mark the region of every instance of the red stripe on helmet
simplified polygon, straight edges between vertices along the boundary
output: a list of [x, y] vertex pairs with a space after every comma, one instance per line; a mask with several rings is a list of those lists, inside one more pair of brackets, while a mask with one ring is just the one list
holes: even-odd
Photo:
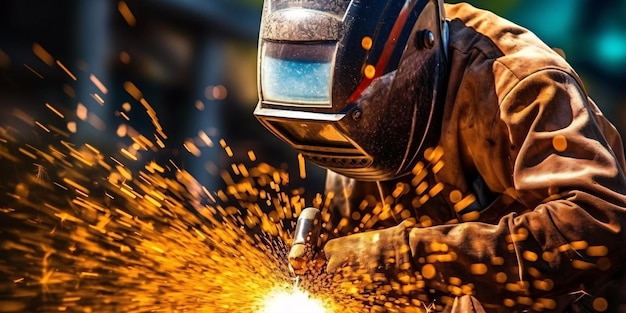
[[408, 5], [405, 5], [400, 12], [385, 43], [385, 47], [384, 47], [380, 57], [376, 63], [374, 76], [370, 78], [365, 77], [349, 98], [348, 97], [347, 103], [352, 103], [359, 99], [362, 93], [371, 83], [374, 79], [378, 78], [386, 67], [393, 52], [396, 46], [397, 41], [409, 15], [410, 10]]

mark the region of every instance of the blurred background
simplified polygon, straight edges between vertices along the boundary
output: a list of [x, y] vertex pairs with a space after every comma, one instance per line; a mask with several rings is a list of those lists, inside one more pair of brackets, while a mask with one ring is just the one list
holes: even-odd
[[[256, 160], [290, 172], [289, 183], [308, 204], [323, 188], [324, 170], [306, 162], [306, 179], [300, 179], [297, 153], [268, 132], [252, 115], [257, 102], [256, 73], [256, 52], [262, 0], [2, 0], [0, 8], [0, 312], [145, 312], [177, 307], [205, 307], [205, 312], [218, 312], [213, 303], [241, 303], [257, 296], [246, 281], [271, 283], [268, 277], [286, 273], [285, 260], [279, 253], [272, 258], [260, 257], [257, 250], [241, 248], [236, 238], [225, 236], [223, 251], [206, 245], [197, 230], [209, 224], [201, 193], [186, 175], [176, 177], [187, 189], [171, 184], [152, 189], [171, 189], [169, 200], [185, 199], [185, 208], [203, 208], [181, 212], [171, 201], [162, 206], [132, 196], [127, 190], [145, 185], [140, 176], [128, 174], [124, 167], [136, 166], [136, 170], [155, 172], [156, 164], [187, 171], [211, 192], [225, 187], [222, 172], [240, 170], [236, 165]], [[626, 0], [557, 0], [475, 0], [469, 2], [529, 28], [552, 47], [560, 49], [581, 76], [591, 96], [624, 136], [626, 129]], [[238, 263], [231, 250], [250, 253], [248, 260], [264, 260], [265, 271], [254, 262], [231, 275]], [[272, 209], [267, 215], [275, 220], [273, 226], [287, 227], [268, 199], [262, 209]], [[86, 148], [100, 151], [107, 159], [83, 159], [92, 153], [66, 153]], [[221, 228], [206, 235], [234, 234]], [[190, 213], [205, 212], [200, 224]], [[97, 161], [114, 170], [105, 170], [105, 166], [81, 166]], [[227, 224], [226, 230], [241, 229], [242, 224]], [[137, 147], [154, 144], [159, 146], [152, 150]], [[264, 192], [272, 186], [269, 182], [261, 188]], [[251, 196], [248, 200], [257, 204], [259, 198]]]
[[[138, 132], [154, 133], [154, 119], [124, 108], [138, 91], [154, 110], [163, 130], [167, 156], [186, 169], [210, 190], [219, 187], [218, 170], [236, 161], [224, 159], [215, 149], [184, 150], [184, 143], [205, 134], [214, 139], [213, 144], [218, 147], [217, 140], [222, 137], [233, 150], [235, 159], [251, 149], [261, 159], [276, 166], [293, 168], [298, 166], [296, 153], [267, 132], [252, 115], [257, 100], [256, 83], [256, 45], [262, 0], [112, 0], [70, 1], [5, 0], [0, 3], [0, 107], [5, 113], [14, 112], [54, 125], [50, 107], [73, 112], [88, 112], [71, 125], [57, 125], [59, 129], [69, 132], [75, 142], [89, 142], [105, 150], [116, 150], [121, 124], [129, 120]], [[543, 0], [507, 1], [474, 0], [469, 2], [478, 7], [490, 10], [530, 29], [551, 46], [562, 50], [584, 81], [591, 96], [622, 133], [626, 133], [626, 2], [617, 0], [594, 1], [590, 0]], [[307, 183], [313, 191], [321, 191], [323, 184], [323, 170], [307, 164]], [[15, 123], [15, 114], [0, 114], [0, 123]], [[143, 158], [160, 158], [157, 153]]]

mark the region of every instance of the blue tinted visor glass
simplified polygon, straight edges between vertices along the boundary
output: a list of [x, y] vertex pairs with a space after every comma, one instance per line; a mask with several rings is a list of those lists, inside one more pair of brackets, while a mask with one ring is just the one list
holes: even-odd
[[264, 42], [261, 64], [261, 89], [264, 100], [281, 103], [300, 105], [330, 105], [330, 96], [331, 72], [336, 43], [296, 44]]

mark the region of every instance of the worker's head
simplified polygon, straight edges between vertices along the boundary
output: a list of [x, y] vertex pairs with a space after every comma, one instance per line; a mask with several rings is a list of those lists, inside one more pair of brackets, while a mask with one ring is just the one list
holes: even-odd
[[260, 100], [254, 114], [270, 130], [316, 164], [347, 176], [365, 180], [384, 180], [394, 178], [410, 172], [422, 150], [436, 143], [440, 126], [440, 105], [436, 105], [443, 92], [446, 66], [443, 39], [443, 5], [441, 0], [389, 0], [385, 1], [331, 0], [265, 0], [260, 32], [259, 53], [259, 77]]

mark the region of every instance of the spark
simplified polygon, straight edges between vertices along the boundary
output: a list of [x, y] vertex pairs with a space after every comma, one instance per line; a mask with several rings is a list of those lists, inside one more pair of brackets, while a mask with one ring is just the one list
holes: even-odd
[[65, 186], [60, 184], [61, 183], [55, 182], [54, 183], [55, 185], [67, 191], [69, 189]]
[[58, 116], [63, 119], [64, 117], [65, 116], [61, 113], [51, 105], [48, 103], [46, 103], [45, 106], [54, 113]]
[[38, 121], [35, 121], [35, 124], [45, 131], [49, 133], [50, 131], [50, 130]]
[[125, 120], [130, 121], [130, 118], [126, 115], [127, 114], [123, 112], [119, 112], [120, 116], [122, 116]]
[[33, 45], [32, 49], [34, 54], [38, 57], [45, 63], [51, 67], [54, 63], [54, 57], [44, 48], [39, 44], [37, 43], [33, 43]]
[[301, 180], [302, 179], [306, 178], [306, 174], [305, 161], [303, 156], [300, 152], [298, 155], [298, 161], [300, 172], [299, 171]]
[[26, 150], [25, 149], [20, 147], [19, 149], [18, 147], [18, 151], [27, 156], [31, 158], [32, 159], [37, 159], [36, 155]]
[[119, 1], [118, 4], [118, 10], [124, 19], [127, 23], [131, 27], [136, 25], [136, 21], [135, 17], [125, 1]]
[[56, 63], [72, 80], [76, 81], [77, 79], [77, 78], [63, 63], [59, 60], [57, 60]]
[[93, 99], [98, 103], [101, 105], [104, 105], [104, 100], [99, 94], [95, 93], [91, 94], [90, 94]]
[[35, 179], [38, 181], [43, 181], [44, 179], [47, 175], [46, 168], [42, 165], [37, 163], [33, 163], [34, 166], [35, 164]]
[[139, 101], [143, 96], [142, 92], [139, 89], [135, 84], [129, 81], [126, 81], [123, 86], [127, 93], [131, 95], [135, 100]]
[[89, 193], [89, 190], [85, 187], [76, 182], [69, 178], [63, 178], [63, 181], [67, 184], [84, 193], [87, 194]]
[[119, 150], [124, 156], [131, 160], [136, 161], [138, 160], [137, 156], [136, 156], [127, 150], [128, 149], [123, 148]]
[[25, 64], [24, 65], [25, 69], [26, 68], [33, 73], [38, 77], [41, 79], [43, 79], [43, 75], [42, 75], [29, 66]]
[[256, 156], [254, 152], [255, 151], [249, 150], [248, 152], [248, 156], [250, 161], [256, 161]]
[[199, 157], [201, 156], [201, 152], [200, 150], [191, 139], [187, 139], [183, 145], [183, 146], [188, 152], [197, 157]]
[[104, 94], [106, 94], [108, 93], [108, 89], [95, 75], [91, 74], [90, 77], [91, 82]]
[[213, 142], [205, 131], [199, 131], [198, 134], [199, 139], [207, 146], [209, 147], [213, 147]]

